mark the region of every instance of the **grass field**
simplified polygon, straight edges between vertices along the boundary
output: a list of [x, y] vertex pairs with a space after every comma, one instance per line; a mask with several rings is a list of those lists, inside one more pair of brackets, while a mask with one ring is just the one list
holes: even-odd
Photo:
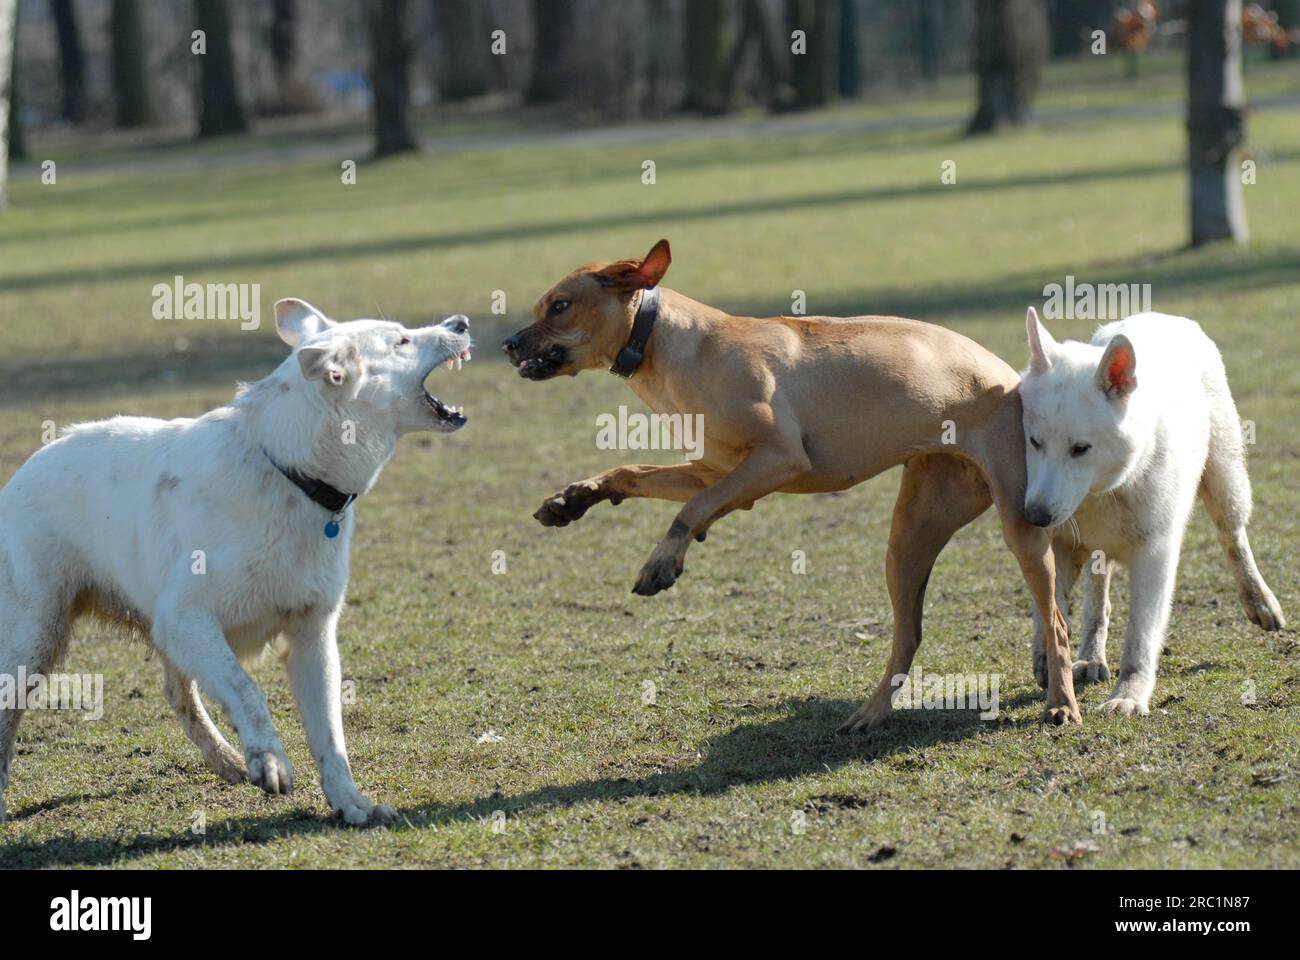
[[[222, 783], [206, 770], [163, 701], [157, 657], [87, 624], [64, 669], [105, 675], [104, 720], [51, 711], [24, 720], [0, 843], [2, 866], [274, 867], [409, 866], [1300, 866], [1300, 650], [1291, 631], [1265, 638], [1242, 615], [1207, 518], [1199, 512], [1186, 541], [1167, 651], [1150, 717], [1126, 720], [1089, 713], [1106, 691], [1085, 690], [1085, 727], [1048, 732], [1037, 724], [1042, 695], [1030, 677], [1028, 599], [991, 514], [962, 532], [939, 560], [926, 603], [925, 671], [1001, 674], [1002, 716], [986, 723], [965, 712], [900, 712], [874, 737], [837, 740], [833, 730], [879, 679], [891, 637], [882, 561], [897, 472], [840, 495], [772, 498], [721, 523], [689, 553], [686, 576], [673, 591], [647, 601], [629, 594], [637, 571], [676, 510], [668, 503], [631, 502], [560, 531], [539, 528], [529, 514], [560, 485], [641, 455], [597, 450], [595, 417], [637, 401], [613, 376], [531, 385], [514, 376], [494, 347], [554, 280], [581, 262], [638, 254], [666, 235], [677, 257], [666, 285], [736, 313], [788, 313], [793, 290], [805, 290], [810, 314], [896, 313], [953, 326], [1021, 366], [1024, 307], [1063, 280], [1151, 284], [1155, 309], [1194, 316], [1221, 345], [1242, 416], [1257, 424], [1250, 465], [1257, 506], [1251, 536], [1265, 576], [1295, 621], [1300, 541], [1300, 382], [1295, 355], [1300, 279], [1300, 114], [1275, 108], [1249, 118], [1258, 182], [1247, 187], [1251, 244], [1185, 253], [1184, 133], [1180, 115], [1061, 118], [1001, 138], [964, 142], [948, 127], [710, 138], [705, 127], [653, 141], [445, 151], [360, 167], [355, 186], [340, 183], [340, 159], [130, 172], [131, 151], [60, 151], [56, 186], [20, 176], [0, 225], [0, 480], [39, 446], [44, 426], [125, 413], [188, 417], [227, 401], [237, 380], [264, 376], [286, 353], [269, 325], [271, 301], [296, 294], [343, 318], [380, 313], [415, 324], [458, 310], [473, 316], [477, 358], [459, 375], [435, 374], [434, 390], [468, 409], [470, 426], [451, 437], [406, 439], [372, 495], [358, 505], [349, 605], [340, 630], [346, 677], [356, 686], [345, 720], [357, 783], [404, 814], [397, 828], [356, 832], [331, 822], [278, 662], [254, 666], [298, 774], [298, 793], [284, 800]], [[186, 281], [261, 284], [264, 325], [152, 319], [152, 286], [180, 274]], [[1252, 64], [1247, 88], [1295, 96], [1294, 68]], [[1177, 81], [1158, 70], [1126, 94], [1160, 100]], [[1118, 661], [1128, 584], [1118, 577], [1110, 656]], [[1088, 337], [1092, 322], [1056, 321], [1057, 337]], [[841, 108], [838, 118], [887, 117], [887, 108]], [[1095, 104], [1120, 105], [1122, 88], [1104, 87]], [[508, 317], [489, 312], [496, 290], [506, 292]], [[641, 184], [642, 161], [656, 161], [657, 184]], [[791, 573], [792, 551], [806, 551], [807, 574]], [[939, 182], [946, 160], [956, 161], [957, 184]]]

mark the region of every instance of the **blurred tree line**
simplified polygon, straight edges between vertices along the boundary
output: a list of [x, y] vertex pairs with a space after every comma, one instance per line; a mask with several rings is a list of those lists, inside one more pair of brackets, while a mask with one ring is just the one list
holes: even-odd
[[[576, 122], [620, 122], [681, 112], [713, 116], [755, 106], [774, 112], [808, 110], [882, 90], [935, 84], [944, 73], [973, 70], [978, 94], [966, 130], [974, 136], [1020, 123], [1027, 117], [1046, 60], [1088, 54], [1100, 29], [1118, 45], [1146, 43], [1161, 17], [1193, 17], [1201, 26], [1188, 37], [1210, 36], [1226, 17], [1240, 25], [1242, 0], [1128, 0], [1065, 0], [374, 0], [0, 0], [0, 50], [0, 124], [9, 137], [5, 155], [21, 155], [23, 121], [122, 129], [188, 125], [200, 138], [245, 132], [255, 116], [369, 110], [377, 156], [418, 148], [412, 113], [437, 103], [471, 111], [554, 105]], [[1234, 86], [1212, 67], [1189, 79], [1189, 104], [1201, 103]], [[1274, 28], [1300, 31], [1300, 0], [1272, 0]], [[1221, 61], [1233, 51], [1207, 42], [1192, 45], [1192, 65]], [[1220, 116], [1200, 140], [1224, 148], [1235, 136]]]

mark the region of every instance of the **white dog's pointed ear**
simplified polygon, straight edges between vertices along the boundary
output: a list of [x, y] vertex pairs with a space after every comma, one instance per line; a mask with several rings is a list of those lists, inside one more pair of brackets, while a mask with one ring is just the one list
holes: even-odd
[[1096, 372], [1096, 380], [1099, 388], [1110, 398], [1121, 398], [1130, 395], [1137, 386], [1135, 350], [1131, 342], [1124, 334], [1116, 334], [1110, 341], [1104, 352]]
[[285, 298], [276, 302], [274, 307], [277, 331], [282, 340], [291, 347], [295, 346], [302, 340], [334, 324], [320, 312], [306, 301], [295, 298]]
[[1050, 334], [1040, 322], [1036, 309], [1031, 305], [1027, 311], [1026, 324], [1029, 344], [1031, 353], [1030, 362], [1030, 370], [1034, 373], [1039, 373], [1051, 367], [1050, 350], [1055, 347], [1056, 343]]
[[342, 346], [327, 344], [306, 346], [297, 350], [296, 355], [305, 378], [309, 380], [322, 379], [333, 386], [341, 386], [350, 378], [355, 378], [359, 373], [359, 358], [355, 346], [348, 344]]

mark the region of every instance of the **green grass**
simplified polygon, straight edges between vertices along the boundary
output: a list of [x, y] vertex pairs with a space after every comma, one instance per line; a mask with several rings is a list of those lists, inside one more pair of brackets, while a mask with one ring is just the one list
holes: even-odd
[[[632, 456], [595, 449], [596, 415], [636, 401], [612, 376], [528, 385], [496, 358], [495, 343], [557, 277], [583, 261], [641, 253], [662, 235], [675, 245], [668, 285], [733, 312], [788, 312], [792, 290], [806, 290], [810, 313], [894, 312], [952, 325], [1020, 366], [1025, 305], [1067, 274], [1093, 282], [1151, 282], [1155, 308], [1195, 316], [1221, 345], [1242, 416], [1258, 424], [1250, 466], [1257, 504], [1252, 538], [1266, 578], [1295, 618], [1300, 384], [1293, 353], [1300, 285], [1300, 117], [1267, 110], [1249, 120], [1259, 182], [1247, 188], [1251, 244], [1185, 253], [1184, 133], [1178, 115], [1049, 124], [970, 143], [946, 129], [839, 134], [445, 153], [361, 166], [356, 186], [340, 185], [337, 161], [139, 174], [94, 169], [95, 153], [66, 153], [55, 187], [17, 181], [0, 229], [0, 479], [39, 446], [43, 425], [128, 413], [188, 417], [227, 400], [236, 380], [263, 376], [285, 353], [271, 329], [240, 333], [237, 323], [152, 320], [152, 286], [181, 273], [188, 281], [261, 283], [264, 313], [278, 296], [301, 295], [340, 317], [383, 314], [415, 323], [458, 309], [474, 317], [478, 359], [437, 389], [469, 410], [471, 425], [453, 437], [406, 439], [373, 494], [358, 506], [352, 584], [340, 634], [346, 676], [357, 688], [344, 716], [358, 784], [405, 814], [394, 830], [344, 830], [331, 821], [276, 659], [254, 666], [297, 770], [299, 791], [287, 800], [220, 783], [203, 766], [161, 697], [159, 663], [146, 649], [85, 624], [65, 669], [105, 674], [105, 720], [45, 712], [24, 719], [0, 845], [0, 865], [175, 867], [296, 866], [1300, 866], [1300, 794], [1294, 736], [1300, 719], [1300, 652], [1291, 633], [1266, 638], [1244, 620], [1206, 517], [1198, 514], [1187, 536], [1170, 634], [1151, 716], [1134, 721], [1087, 713], [1085, 727], [1049, 733], [1036, 723], [1042, 699], [1030, 676], [1028, 599], [991, 515], [963, 530], [939, 560], [927, 600], [924, 670], [1001, 673], [1002, 717], [989, 723], [958, 712], [898, 713], [876, 737], [838, 740], [832, 731], [879, 679], [891, 634], [882, 563], [896, 472], [840, 495], [772, 498], [723, 522], [689, 552], [686, 576], [672, 593], [643, 601], [628, 589], [676, 508], [651, 501], [599, 508], [565, 531], [543, 530], [529, 516], [546, 494]], [[1177, 81], [1156, 70], [1135, 87], [1102, 87], [1091, 103], [1165, 94]], [[1285, 88], [1289, 73], [1252, 63], [1250, 90]], [[1121, 576], [1110, 651], [1117, 661], [1128, 588]], [[1057, 321], [1056, 336], [1086, 337], [1092, 323]], [[506, 291], [509, 317], [489, 313], [494, 290]], [[791, 574], [791, 551], [807, 551], [808, 574]], [[957, 161], [957, 185], [939, 184], [943, 161]], [[1083, 840], [1098, 848], [1073, 861], [1059, 856]], [[640, 184], [644, 159], [657, 162], [658, 184]], [[494, 550], [506, 552], [507, 573], [490, 572]], [[1105, 695], [1092, 687], [1081, 694], [1086, 711]], [[194, 813], [206, 816], [206, 836], [190, 832]]]

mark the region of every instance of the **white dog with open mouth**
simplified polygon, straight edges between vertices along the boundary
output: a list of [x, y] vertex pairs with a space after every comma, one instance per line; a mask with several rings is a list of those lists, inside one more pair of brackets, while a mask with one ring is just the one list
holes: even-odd
[[[287, 670], [330, 807], [349, 824], [390, 821], [395, 811], [367, 800], [353, 782], [344, 741], [336, 627], [349, 579], [350, 503], [370, 489], [402, 434], [419, 430], [455, 431], [466, 423], [462, 413], [425, 392], [423, 382], [435, 368], [469, 359], [469, 321], [461, 315], [419, 330], [376, 319], [334, 323], [304, 301], [288, 298], [275, 305], [277, 331], [294, 352], [268, 378], [241, 389], [232, 403], [196, 419], [161, 420], [125, 417], [75, 426], [30, 458], [0, 491], [0, 676], [46, 674], [66, 653], [72, 622], [83, 613], [101, 616], [148, 636], [164, 660], [166, 696], [212, 770], [233, 783], [246, 777], [272, 795], [291, 792], [294, 776], [263, 695], [240, 664], [284, 634]], [[0, 823], [21, 710], [0, 708]], [[200, 689], [224, 708], [243, 744], [242, 758], [214, 726], [199, 697]]]
[[[1082, 642], [1074, 670], [1076, 683], [1109, 679], [1105, 645], [1110, 607], [1108, 593], [1112, 562], [1126, 563], [1131, 573], [1131, 610], [1116, 688], [1100, 708], [1124, 715], [1148, 713], [1160, 653], [1164, 645], [1182, 539], [1198, 493], [1215, 524], [1248, 619], [1266, 631], [1285, 627], [1283, 613], [1256, 565], [1245, 529], [1253, 507], [1241, 426], [1218, 349], [1195, 322], [1181, 317], [1146, 312], [1099, 328], [1090, 344], [1054, 341], [1030, 307], [1027, 320], [1031, 359], [1022, 381], [1027, 464], [1026, 521], [1053, 530], [1059, 608], [1065, 611], [1072, 584], [1086, 569]], [[1035, 617], [1034, 666], [1045, 682], [1041, 628]]]

